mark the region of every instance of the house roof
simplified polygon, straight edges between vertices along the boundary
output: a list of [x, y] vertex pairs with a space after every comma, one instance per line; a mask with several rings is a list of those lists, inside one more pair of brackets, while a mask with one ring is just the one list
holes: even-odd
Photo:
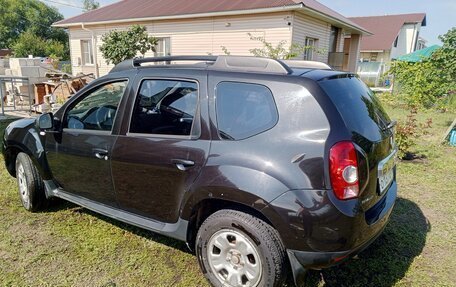
[[165, 19], [188, 18], [213, 16], [219, 14], [228, 15], [258, 13], [272, 11], [285, 11], [303, 9], [310, 13], [320, 15], [360, 33], [371, 34], [367, 30], [340, 14], [314, 0], [220, 0], [216, 1], [212, 0], [123, 0], [118, 2], [54, 23], [55, 27], [68, 27], [85, 24], [90, 25], [97, 24], [116, 23]]
[[416, 13], [414, 14], [386, 15], [382, 16], [354, 17], [349, 18], [349, 19], [373, 33], [373, 35], [362, 38], [360, 50], [362, 51], [390, 50], [403, 25], [411, 23], [413, 24], [418, 23], [426, 27], [426, 13]]
[[12, 51], [9, 49], [0, 49], [0, 57], [3, 57], [8, 56], [12, 54]]

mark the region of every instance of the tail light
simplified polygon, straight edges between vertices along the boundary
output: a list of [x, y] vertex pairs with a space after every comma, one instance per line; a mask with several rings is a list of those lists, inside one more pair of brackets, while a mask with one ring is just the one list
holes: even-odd
[[358, 197], [359, 193], [358, 161], [355, 148], [352, 142], [348, 141], [344, 141], [336, 144], [331, 148], [329, 158], [330, 162], [329, 167], [331, 184], [336, 197], [341, 200], [345, 200]]

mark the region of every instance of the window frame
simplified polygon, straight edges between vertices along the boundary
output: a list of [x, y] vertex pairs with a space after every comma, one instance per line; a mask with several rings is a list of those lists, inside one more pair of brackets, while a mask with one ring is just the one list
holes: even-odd
[[[158, 52], [154, 52], [154, 57], [157, 57], [170, 56], [172, 52], [171, 51], [172, 46], [171, 41], [171, 37], [169, 36], [162, 36], [160, 37], [156, 37], [157, 41], [157, 46], [155, 47], [158, 47], [158, 40], [159, 41], [163, 41], [164, 45], [162, 46], [165, 48], [163, 52], [160, 52], [164, 55], [158, 55]], [[166, 39], [169, 39], [169, 55], [166, 54]]]
[[[317, 38], [310, 37], [306, 37], [305, 40], [305, 47], [306, 47], [310, 46], [314, 48], [310, 49], [305, 49], [303, 57], [303, 60], [312, 61], [314, 61], [314, 50], [317, 46], [318, 40]], [[311, 40], [313, 43], [313, 45], [309, 45], [307, 42]], [[310, 59], [308, 56], [310, 53]]]
[[398, 46], [399, 35], [398, 34], [393, 43], [393, 47], [395, 48], [399, 47]]
[[[243, 141], [266, 132], [274, 128], [278, 124], [280, 117], [278, 107], [275, 99], [274, 94], [270, 88], [266, 85], [261, 83], [254, 82], [236, 81], [230, 80], [232, 81], [220, 81], [215, 85], [214, 90], [215, 102], [214, 100], [215, 115], [216, 131], [218, 139], [222, 141], [234, 142]], [[223, 83], [246, 84], [260, 86], [265, 87], [270, 93], [272, 97], [272, 103], [274, 104], [274, 108], [276, 112], [276, 117], [273, 125], [266, 129], [259, 132], [240, 139], [236, 139], [232, 140], [223, 138], [220, 133], [218, 115], [218, 108], [217, 110], [218, 102], [218, 97], [217, 90], [218, 86]]]
[[328, 52], [331, 53], [336, 53], [338, 50], [339, 38], [341, 33], [340, 28], [333, 25], [331, 25], [330, 32], [329, 47]]
[[[201, 101], [200, 94], [200, 83], [195, 79], [181, 78], [159, 77], [145, 77], [140, 80], [133, 98], [133, 103], [130, 110], [130, 114], [128, 120], [128, 128], [126, 134], [127, 137], [156, 138], [154, 139], [171, 139], [192, 140], [196, 140], [200, 138], [201, 134], [201, 109], [200, 105]], [[130, 132], [133, 115], [143, 83], [146, 81], [172, 81], [189, 82], [197, 84], [197, 98], [196, 109], [190, 133], [190, 135], [173, 135], [163, 134], [141, 133]]]
[[[81, 66], [93, 66], [95, 65], [94, 61], [93, 48], [93, 44], [92, 39], [80, 39], [81, 53]], [[85, 53], [83, 48], [86, 41], [88, 44], [88, 51], [89, 58], [91, 61], [90, 63], [86, 63], [85, 58]]]
[[[108, 81], [100, 83], [90, 89], [74, 99], [73, 101], [68, 104], [64, 111], [61, 123], [62, 131], [67, 132], [74, 132], [92, 134], [99, 134], [112, 135], [114, 132], [114, 128], [115, 124], [118, 119], [119, 115], [120, 106], [123, 100], [128, 94], [129, 83], [130, 79], [128, 78], [119, 78], [117, 79], [111, 79]], [[100, 88], [100, 87], [114, 83], [118, 82], [125, 82], [126, 84], [125, 90], [121, 98], [120, 98], [118, 107], [116, 111], [116, 114], [113, 121], [113, 126], [110, 131], [100, 130], [78, 129], [72, 129], [64, 127], [68, 117], [68, 112], [93, 92]]]

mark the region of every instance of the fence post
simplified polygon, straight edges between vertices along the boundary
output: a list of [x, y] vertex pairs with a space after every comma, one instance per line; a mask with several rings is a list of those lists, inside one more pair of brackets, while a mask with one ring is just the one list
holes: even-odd
[[32, 96], [31, 89], [30, 78], [27, 78], [28, 91], [28, 95], [29, 109], [29, 115], [31, 115], [32, 111]]
[[3, 87], [4, 83], [2, 79], [0, 79], [0, 94], [1, 104], [2, 116], [4, 116], [4, 102]]

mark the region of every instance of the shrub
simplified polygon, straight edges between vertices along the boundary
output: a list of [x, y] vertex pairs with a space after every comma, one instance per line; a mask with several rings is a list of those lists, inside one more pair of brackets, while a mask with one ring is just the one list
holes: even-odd
[[393, 62], [389, 73], [394, 75], [395, 82], [398, 87], [399, 97], [407, 103], [409, 107], [427, 108], [436, 107], [444, 110], [448, 108], [447, 104], [452, 104], [452, 102], [447, 100], [449, 95], [453, 94], [456, 89], [456, 28], [452, 28], [448, 33], [440, 37], [443, 43], [442, 47], [434, 52], [432, 56], [419, 62], [413, 63], [398, 61]]
[[428, 118], [424, 123], [418, 123], [416, 117], [417, 111], [416, 109], [412, 109], [404, 122], [398, 122], [395, 132], [395, 140], [398, 147], [398, 157], [401, 159], [413, 159], [412, 147], [416, 146], [416, 138], [421, 135], [426, 134], [428, 129], [432, 127], [432, 118]]

